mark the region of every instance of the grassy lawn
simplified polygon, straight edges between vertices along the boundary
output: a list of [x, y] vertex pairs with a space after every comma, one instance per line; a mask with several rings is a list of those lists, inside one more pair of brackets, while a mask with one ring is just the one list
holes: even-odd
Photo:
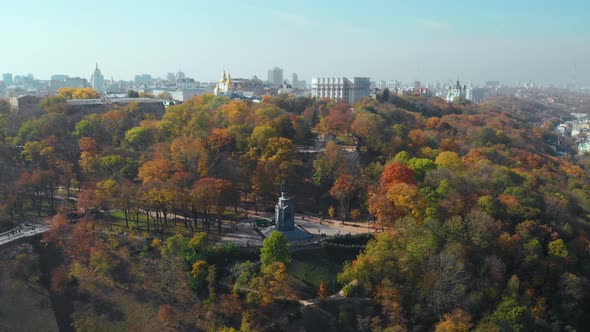
[[[126, 224], [124, 211], [111, 211], [111, 220], [114, 231], [127, 232], [134, 231], [136, 232], [147, 233], [147, 225], [146, 216], [143, 212], [139, 216], [139, 222], [136, 226], [134, 215], [129, 221], [129, 229]], [[194, 233], [192, 232], [190, 228], [186, 228], [182, 218], [175, 223], [173, 220], [169, 220], [164, 232], [164, 238], [177, 234], [180, 234], [186, 237], [192, 237]], [[240, 214], [235, 214], [233, 211], [224, 213], [223, 226], [223, 232], [227, 232], [231, 225], [236, 223], [226, 219], [235, 220], [239, 220]], [[94, 221], [97, 226], [104, 229], [108, 228], [106, 220], [106, 216], [102, 215]], [[210, 229], [210, 235], [214, 238], [217, 234], [217, 223], [211, 220]], [[150, 231], [154, 236], [158, 234], [153, 230], [153, 219], [150, 218]], [[202, 224], [199, 219], [195, 232], [199, 232], [202, 231]]]
[[305, 293], [314, 296], [319, 286], [322, 281], [329, 288], [330, 292], [339, 290], [340, 286], [335, 282], [338, 273], [341, 272], [344, 262], [354, 259], [358, 253], [358, 249], [336, 248], [320, 248], [316, 249], [294, 252], [292, 256], [292, 260], [286, 272], [303, 284], [302, 286], [306, 288]]
[[352, 136], [346, 135], [339, 135], [335, 138], [338, 140], [342, 142], [343, 144], [340, 145], [348, 145], [353, 146], [354, 144], [354, 140]]
[[[125, 215], [123, 211], [111, 211], [111, 220], [114, 231], [128, 232], [132, 230], [139, 232], [147, 232], [147, 222], [146, 215], [142, 213], [139, 216], [139, 223], [137, 226], [133, 217], [129, 221], [129, 228], [127, 228], [125, 220]], [[184, 221], [179, 221], [175, 222], [172, 220], [168, 220], [168, 225], [165, 229], [164, 236], [170, 236], [176, 234], [181, 234], [185, 236], [192, 236], [191, 230], [184, 227]], [[105, 218], [107, 217], [103, 215], [102, 220], [97, 220], [97, 223], [106, 229], [107, 225]], [[150, 229], [153, 233], [153, 221], [151, 218], [150, 223]], [[200, 231], [201, 224], [199, 222], [198, 226]]]

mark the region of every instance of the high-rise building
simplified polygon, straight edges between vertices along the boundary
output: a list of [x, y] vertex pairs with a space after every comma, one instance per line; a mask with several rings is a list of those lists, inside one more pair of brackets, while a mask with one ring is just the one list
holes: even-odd
[[93, 89], [100, 93], [104, 93], [105, 91], [104, 77], [99, 69], [97, 63], [94, 71], [91, 77], [91, 85]]
[[67, 86], [77, 88], [84, 88], [88, 86], [88, 82], [85, 78], [75, 77], [69, 77], [65, 82], [65, 86]]
[[275, 67], [269, 70], [268, 71], [268, 80], [272, 86], [278, 86], [282, 84], [283, 82], [283, 71], [281, 68]]
[[52, 75], [51, 78], [52, 81], [66, 81], [69, 77], [68, 75], [60, 74], [54, 74], [56, 75]]
[[298, 75], [295, 73], [292, 74], [292, 79], [291, 84], [293, 88], [299, 88], [299, 82]]
[[13, 75], [10, 73], [5, 73], [2, 75], [2, 79], [6, 85], [9, 85], [13, 83]]
[[166, 76], [168, 81], [174, 81], [176, 80], [175, 75], [174, 73], [170, 72], [166, 74], [168, 75]]
[[364, 98], [369, 96], [371, 80], [367, 77], [354, 77], [352, 81], [344, 77], [339, 78], [312, 78], [311, 88], [312, 96], [318, 98], [328, 98], [332, 100], [353, 104]]
[[180, 80], [185, 78], [186, 77], [184, 73], [180, 70], [179, 70], [176, 75], [176, 80]]
[[135, 82], [138, 83], [143, 83], [148, 84], [152, 82], [152, 76], [148, 74], [138, 74], [140, 75], [135, 75]]
[[467, 88], [465, 93], [466, 95], [466, 99], [469, 100], [474, 103], [479, 103], [488, 95], [489, 91], [490, 90], [486, 88], [468, 87]]
[[52, 90], [56, 90], [60, 88], [67, 87], [80, 88], [84, 88], [88, 86], [88, 82], [86, 79], [78, 77], [70, 77], [67, 75], [58, 74], [56, 75], [52, 75], [48, 87]]

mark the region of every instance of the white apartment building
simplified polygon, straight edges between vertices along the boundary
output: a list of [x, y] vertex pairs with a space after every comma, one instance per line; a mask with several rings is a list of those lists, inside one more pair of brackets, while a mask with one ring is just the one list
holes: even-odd
[[311, 91], [312, 97], [321, 98], [328, 98], [335, 101], [353, 104], [364, 98], [369, 96], [370, 86], [371, 85], [370, 78], [366, 77], [354, 77], [352, 81], [344, 77], [337, 78], [312, 78]]

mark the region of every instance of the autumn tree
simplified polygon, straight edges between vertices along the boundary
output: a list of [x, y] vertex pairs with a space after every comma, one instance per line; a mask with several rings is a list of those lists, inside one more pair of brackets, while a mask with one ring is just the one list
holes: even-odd
[[96, 184], [96, 192], [95, 196], [97, 207], [104, 211], [107, 217], [107, 223], [110, 230], [112, 230], [111, 214], [111, 210], [114, 204], [117, 199], [119, 188], [117, 183], [114, 179], [111, 178], [101, 181]]
[[163, 304], [158, 307], [157, 318], [161, 325], [163, 329], [172, 331], [176, 329], [176, 326], [178, 314], [175, 308], [167, 304]]
[[364, 145], [374, 151], [378, 151], [382, 142], [382, 131], [381, 129], [384, 125], [384, 120], [377, 114], [365, 112], [359, 112], [355, 118], [351, 125], [351, 130], [353, 134], [357, 139], [357, 150]]
[[126, 109], [117, 107], [117, 108], [112, 109], [102, 115], [101, 119], [101, 123], [105, 129], [106, 134], [109, 135], [114, 145], [119, 145], [124, 138], [125, 129], [131, 125], [130, 112]]
[[320, 301], [324, 301], [328, 295], [328, 292], [326, 287], [324, 283], [325, 282], [321, 282], [318, 288], [318, 294], [317, 294], [320, 300]]
[[469, 332], [473, 327], [471, 316], [466, 312], [461, 309], [457, 308], [450, 313], [444, 314], [440, 322], [435, 325], [435, 332]]
[[154, 159], [146, 162], [139, 168], [138, 172], [138, 176], [144, 183], [157, 182], [164, 182], [168, 180], [171, 175], [172, 171], [169, 161], [164, 159]]
[[213, 182], [213, 190], [211, 200], [212, 204], [213, 202], [214, 209], [217, 215], [218, 234], [221, 234], [222, 223], [222, 219], [221, 219], [226, 207], [235, 203], [236, 200], [238, 199], [237, 194], [232, 185], [229, 181], [221, 179], [215, 179]]
[[296, 167], [301, 163], [295, 159], [295, 149], [291, 140], [280, 137], [270, 138], [262, 153], [256, 167], [256, 171], [252, 182], [257, 193], [264, 195], [273, 193], [283, 180], [288, 178], [292, 178]]
[[205, 176], [209, 173], [209, 156], [206, 150], [205, 143], [200, 139], [192, 139], [183, 137], [181, 138], [174, 139], [170, 145], [170, 153], [171, 163], [174, 168], [179, 171], [186, 171]]
[[413, 177], [415, 172], [410, 168], [398, 162], [393, 162], [387, 164], [384, 169], [381, 178], [381, 186], [387, 187], [388, 186], [395, 183], [402, 183], [413, 184], [415, 183]]
[[93, 99], [100, 98], [100, 94], [96, 91], [91, 88], [75, 88], [65, 87], [58, 89], [58, 94], [68, 99]]
[[422, 194], [419, 190], [417, 186], [403, 182], [395, 183], [390, 186], [387, 191], [387, 197], [401, 216], [406, 215], [410, 215], [419, 219], [421, 219], [425, 216], [426, 202]]
[[238, 198], [238, 194], [230, 182], [226, 180], [214, 178], [200, 178], [194, 185], [191, 193], [193, 204], [193, 213], [196, 221], [196, 209], [200, 209], [204, 213], [203, 228], [208, 227], [208, 218], [210, 213], [215, 211], [218, 228], [218, 233], [221, 234], [222, 219], [221, 219], [226, 207], [235, 203]]
[[156, 230], [158, 230], [161, 239], [163, 238], [164, 230], [168, 226], [169, 214], [176, 199], [177, 191], [167, 182], [153, 181], [144, 185], [141, 199], [144, 204], [148, 221], [148, 228], [150, 218], [154, 221], [153, 225]]
[[399, 291], [389, 279], [385, 279], [375, 287], [374, 298], [381, 306], [382, 313], [387, 317], [387, 326], [393, 330], [405, 328], [407, 323], [401, 304], [401, 295]]
[[396, 219], [405, 215], [410, 214], [417, 217], [423, 216], [426, 202], [414, 181], [414, 171], [408, 167], [399, 162], [393, 162], [386, 164], [383, 170], [380, 181], [378, 186], [374, 187], [369, 194], [368, 203], [369, 212], [374, 216], [383, 229], [386, 226], [391, 226]]
[[79, 143], [81, 154], [80, 152], [80, 157], [79, 164], [83, 172], [89, 177], [91, 177], [97, 174], [99, 170], [99, 162], [98, 149], [96, 139], [89, 137], [84, 137], [80, 138]]
[[319, 123], [325, 128], [326, 132], [335, 135], [346, 135], [350, 131], [350, 127], [352, 123], [353, 119], [352, 113], [348, 104], [341, 103], [332, 107], [329, 112], [327, 116], [323, 119], [323, 123]]
[[461, 160], [461, 159], [456, 152], [450, 151], [443, 151], [436, 157], [435, 164], [439, 166], [443, 166], [453, 170], [460, 170], [463, 168], [463, 164]]
[[263, 309], [280, 298], [287, 299], [292, 298], [293, 291], [290, 287], [286, 279], [286, 264], [280, 261], [273, 261], [266, 265], [261, 266], [261, 274], [253, 279], [250, 284], [252, 288], [256, 290], [254, 301], [259, 302], [257, 304]]
[[322, 190], [333, 183], [338, 176], [340, 169], [343, 165], [344, 156], [340, 150], [340, 146], [334, 141], [329, 141], [326, 146], [323, 152], [318, 156], [314, 162], [314, 171], [313, 178], [314, 184]]
[[114, 285], [116, 286], [116, 280], [113, 276], [115, 266], [114, 262], [111, 258], [110, 253], [106, 250], [101, 248], [93, 247], [90, 253], [90, 259], [89, 266], [93, 272], [97, 273], [112, 280]]
[[355, 196], [361, 188], [359, 179], [355, 179], [352, 175], [348, 174], [344, 174], [339, 177], [335, 181], [333, 186], [330, 191], [330, 195], [334, 198], [339, 201], [340, 205], [340, 210], [341, 218], [344, 220], [348, 218], [350, 207], [350, 202]]

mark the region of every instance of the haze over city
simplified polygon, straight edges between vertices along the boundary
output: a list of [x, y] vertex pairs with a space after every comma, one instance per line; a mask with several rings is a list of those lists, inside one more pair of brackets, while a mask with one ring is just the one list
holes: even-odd
[[149, 73], [156, 77], [180, 70], [200, 81], [218, 81], [221, 70], [227, 69], [236, 77], [265, 76], [266, 71], [274, 65], [284, 68], [285, 74], [295, 72], [303, 79], [319, 76], [367, 76], [374, 80], [428, 81], [460, 79], [469, 82], [496, 80], [509, 84], [531, 80], [539, 84], [562, 84], [575, 81], [580, 85], [588, 85], [590, 48], [590, 9], [587, 1], [456, 1], [452, 2], [424, 1], [415, 4], [407, 1], [374, 1], [370, 3], [347, 1], [299, 1], [295, 3], [268, 1], [123, 1], [105, 0], [91, 6], [75, 1], [54, 1], [12, 2], [3, 4], [0, 14], [0, 28], [3, 32], [3, 50], [0, 54], [0, 71], [21, 74], [33, 73], [37, 78], [47, 79], [54, 74], [89, 77], [97, 61], [105, 77], [128, 80], [140, 73]]

